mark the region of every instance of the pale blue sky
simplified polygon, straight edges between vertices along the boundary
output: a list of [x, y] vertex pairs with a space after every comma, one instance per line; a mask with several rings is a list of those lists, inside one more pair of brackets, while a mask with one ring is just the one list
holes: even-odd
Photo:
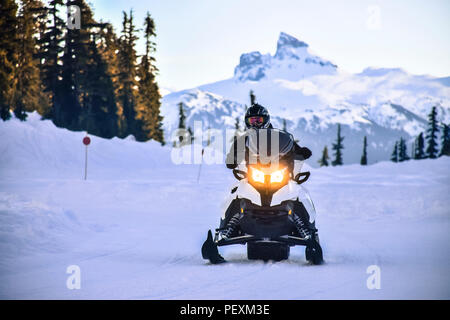
[[[157, 31], [157, 66], [161, 72], [158, 78], [160, 86], [172, 89], [185, 89], [231, 77], [242, 53], [253, 51], [274, 54], [280, 30], [290, 34], [309, 44], [314, 53], [337, 64], [339, 68], [351, 72], [359, 72], [368, 66], [383, 67], [400, 67], [414, 74], [428, 74], [436, 76], [450, 76], [450, 0], [392, 0], [388, 1], [374, 0], [311, 1], [291, 0], [154, 0], [150, 1], [134, 0], [92, 0], [96, 19], [113, 22], [117, 33], [121, 31], [122, 10], [134, 9], [136, 23], [141, 26], [147, 10], [155, 20]], [[377, 23], [376, 15], [377, 9], [380, 17]]]

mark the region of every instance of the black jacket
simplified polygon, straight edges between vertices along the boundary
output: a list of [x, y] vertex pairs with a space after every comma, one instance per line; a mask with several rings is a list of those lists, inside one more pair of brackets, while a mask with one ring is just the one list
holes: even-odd
[[[238, 165], [246, 159], [247, 149], [245, 146], [246, 135], [244, 135], [239, 137], [235, 137], [229, 153], [227, 155], [226, 160], [226, 164], [227, 168], [231, 169], [235, 169]], [[301, 147], [294, 141], [294, 160], [298, 160], [302, 161], [307, 159], [311, 157], [312, 153], [307, 147]], [[241, 150], [238, 150], [238, 146], [242, 146]]]

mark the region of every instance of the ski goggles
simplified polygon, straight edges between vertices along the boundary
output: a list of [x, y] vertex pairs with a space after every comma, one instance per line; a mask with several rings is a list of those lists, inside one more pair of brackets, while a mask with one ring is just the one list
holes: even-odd
[[264, 117], [262, 116], [253, 116], [248, 118], [247, 121], [250, 126], [256, 126], [254, 125], [261, 126], [264, 122]]

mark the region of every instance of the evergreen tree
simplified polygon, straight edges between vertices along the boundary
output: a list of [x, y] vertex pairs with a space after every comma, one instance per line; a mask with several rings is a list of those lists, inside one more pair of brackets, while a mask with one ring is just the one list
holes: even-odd
[[410, 159], [407, 153], [407, 149], [406, 142], [403, 138], [400, 138], [400, 141], [398, 147], [398, 162], [401, 162], [406, 161]]
[[49, 119], [51, 116], [51, 109], [52, 107], [50, 99], [51, 95], [46, 91], [46, 87], [44, 81], [45, 74], [43, 69], [44, 63], [43, 56], [45, 53], [45, 47], [43, 46], [49, 18], [49, 10], [41, 0], [36, 0], [30, 10], [33, 14], [35, 30], [36, 35], [35, 38], [35, 49], [34, 56], [37, 61], [37, 65], [39, 70], [39, 79], [40, 93], [38, 96], [39, 101], [37, 110], [40, 115], [45, 119]]
[[283, 123], [282, 128], [283, 131], [287, 131], [287, 126], [286, 119], [283, 119]]
[[249, 92], [250, 98], [250, 106], [253, 106], [256, 102], [256, 96], [254, 94], [253, 90], [250, 90], [250, 94]]
[[21, 120], [25, 120], [27, 116], [26, 111], [29, 112], [42, 109], [41, 105], [50, 103], [46, 99], [47, 95], [42, 92], [42, 85], [40, 76], [39, 61], [37, 57], [37, 40], [35, 36], [39, 33], [37, 22], [38, 22], [37, 11], [43, 8], [42, 2], [35, 0], [22, 0], [21, 6], [18, 18], [18, 35], [19, 49], [17, 55], [17, 61], [14, 74], [12, 101], [11, 105], [14, 111], [15, 116]]
[[43, 13], [45, 17], [47, 13], [51, 24], [47, 25], [45, 28], [41, 26], [39, 31], [44, 34], [39, 38], [38, 42], [40, 65], [41, 80], [43, 81], [44, 92], [48, 93], [50, 101], [51, 109], [47, 111], [44, 115], [45, 118], [51, 118], [56, 125], [63, 125], [60, 96], [60, 80], [62, 68], [60, 64], [61, 60], [60, 55], [63, 51], [61, 44], [63, 40], [62, 36], [65, 23], [59, 16], [59, 9], [63, 4], [63, 0], [51, 0], [48, 5], [49, 5], [48, 9]]
[[186, 125], [185, 123], [186, 117], [184, 113], [184, 107], [182, 102], [181, 102], [178, 104], [179, 108], [179, 122], [178, 129], [186, 129]]
[[117, 53], [119, 50], [119, 40], [116, 34], [112, 25], [108, 23], [105, 27], [100, 30], [100, 34], [99, 38], [100, 42], [98, 47], [103, 59], [108, 62], [108, 73], [113, 80], [115, 84], [118, 82], [119, 68], [119, 61]]
[[423, 134], [422, 132], [416, 137], [414, 147], [414, 159], [419, 160], [419, 159], [423, 159], [425, 158], [424, 147], [424, 141]]
[[124, 137], [130, 134], [136, 134], [136, 120], [137, 94], [138, 83], [136, 79], [137, 73], [137, 56], [135, 48], [135, 45], [138, 38], [135, 34], [137, 33], [133, 20], [133, 13], [131, 10], [129, 16], [123, 11], [122, 34], [119, 40], [119, 50], [118, 54], [119, 58], [118, 97], [121, 128], [121, 136]]
[[235, 126], [234, 124], [235, 130], [234, 135], [235, 136], [231, 137], [230, 142], [236, 141], [236, 137], [239, 137], [242, 131], [240, 127], [240, 119], [241, 118], [237, 117], [235, 119]]
[[361, 165], [367, 165], [367, 138], [368, 137], [364, 136], [363, 145], [363, 152], [360, 162]]
[[436, 107], [432, 107], [432, 109], [428, 117], [428, 126], [426, 139], [427, 141], [427, 146], [426, 153], [427, 157], [432, 158], [436, 158], [437, 156], [438, 149], [437, 148], [436, 136], [438, 131], [438, 125], [436, 117], [437, 115]]
[[403, 155], [404, 161], [407, 161], [411, 159], [411, 158], [408, 154], [406, 140], [404, 140], [404, 145], [403, 149], [404, 157]]
[[320, 158], [318, 162], [321, 168], [323, 166], [328, 166], [329, 164], [328, 162], [329, 158], [327, 146], [325, 146], [323, 150], [321, 160]]
[[450, 138], [449, 125], [445, 124], [442, 124], [442, 133], [441, 138], [442, 142], [441, 143], [441, 152], [440, 150], [439, 156], [450, 156]]
[[342, 149], [344, 149], [344, 147], [342, 143], [344, 139], [345, 138], [341, 136], [341, 127], [339, 123], [338, 125], [337, 132], [337, 136], [336, 143], [334, 143], [332, 144], [332, 148], [334, 151], [334, 155], [335, 159], [332, 161], [332, 165], [334, 166], [341, 165], [343, 164], [342, 153]]
[[398, 162], [398, 143], [396, 140], [394, 147], [394, 149], [391, 155], [391, 159], [390, 160], [394, 162]]
[[14, 66], [12, 62], [8, 60], [7, 55], [5, 50], [0, 49], [0, 118], [4, 121], [9, 120], [11, 117], [10, 110], [11, 90], [11, 84], [13, 80], [13, 74]]
[[[111, 122], [112, 130], [116, 131], [115, 135], [120, 136], [120, 128], [122, 116], [122, 110], [119, 106], [118, 99], [120, 86], [119, 81], [119, 59], [117, 53], [119, 50], [119, 40], [111, 24], [106, 24], [105, 28], [102, 28], [100, 32], [98, 48], [100, 54], [103, 60], [106, 64], [106, 77], [109, 78], [112, 84], [112, 89], [114, 93], [114, 105], [111, 106], [111, 118], [113, 118]], [[112, 115], [112, 108], [116, 109]]]
[[[80, 120], [81, 126], [88, 132], [95, 135], [107, 138], [111, 138], [118, 134], [118, 123], [117, 106], [113, 81], [111, 76], [108, 71], [107, 63], [102, 56], [99, 50], [100, 43], [96, 43], [96, 36], [94, 36], [89, 44], [89, 52], [90, 58], [86, 66], [86, 85], [83, 89], [82, 96], [82, 112]], [[96, 28], [106, 28], [105, 24], [97, 24]]]
[[211, 127], [208, 127], [207, 132], [207, 138], [206, 147], [210, 146], [212, 141], [211, 136]]
[[87, 130], [88, 132], [97, 128], [87, 126], [94, 121], [89, 119], [92, 112], [91, 107], [94, 100], [99, 101], [95, 97], [91, 97], [93, 89], [98, 97], [99, 93], [98, 88], [99, 84], [95, 87], [90, 86], [96, 81], [92, 77], [101, 77], [93, 73], [100, 71], [93, 66], [98, 60], [98, 53], [95, 49], [95, 45], [91, 45], [91, 41], [96, 41], [90, 37], [95, 32], [93, 29], [96, 24], [91, 10], [84, 0], [68, 0], [67, 6], [77, 5], [80, 9], [81, 29], [67, 29], [64, 35], [64, 54], [62, 58], [62, 79], [60, 89], [60, 100], [61, 104], [58, 120], [59, 125], [72, 130]]
[[162, 116], [160, 115], [161, 97], [158, 86], [155, 80], [155, 75], [157, 70], [154, 64], [155, 59], [151, 55], [155, 50], [155, 44], [152, 40], [152, 37], [156, 36], [154, 21], [148, 12], [144, 24], [144, 35], [146, 47], [145, 53], [142, 57], [138, 72], [139, 76], [139, 104], [136, 112], [136, 116], [139, 126], [139, 133], [136, 139], [144, 141], [151, 139], [164, 143], [162, 124]]
[[185, 120], [186, 122], [186, 117], [184, 111], [184, 107], [182, 102], [181, 102], [178, 104], [179, 108], [179, 123], [178, 127], [179, 133], [179, 146], [181, 146], [187, 144], [188, 139], [187, 136], [188, 134], [186, 130], [186, 125]]
[[193, 143], [191, 142], [193, 142], [195, 138], [194, 139], [194, 134], [191, 128], [192, 127], [188, 127], [187, 133], [187, 137], [186, 141], [191, 144]]
[[237, 117], [235, 119], [235, 136], [236, 136], [240, 135], [241, 131], [240, 124], [240, 119], [241, 118]]
[[[93, 14], [88, 4], [83, 0], [72, 0], [67, 2], [67, 6], [77, 5], [80, 9], [81, 29], [66, 29], [63, 35], [64, 45], [64, 53], [61, 58], [60, 75], [57, 77], [61, 79], [56, 87], [56, 98], [53, 102], [52, 119], [56, 125], [73, 130], [83, 130], [102, 137], [110, 138], [118, 134], [118, 115], [116, 96], [116, 89], [114, 85], [113, 78], [106, 53], [112, 51], [107, 46], [107, 40], [114, 36], [109, 31], [113, 29], [105, 23], [97, 23], [93, 18]], [[59, 53], [56, 62], [58, 68]]]
[[0, 116], [3, 121], [7, 120], [11, 117], [10, 113], [12, 98], [12, 86], [19, 47], [19, 43], [17, 37], [17, 32], [18, 24], [17, 13], [18, 7], [14, 0], [0, 0]]
[[[83, 0], [49, 0], [47, 9], [41, 0], [20, 0], [20, 6], [14, 0], [0, 0], [0, 116], [4, 121], [11, 117], [11, 110], [20, 120], [25, 120], [27, 112], [36, 110], [45, 118], [51, 119], [58, 126], [74, 130], [86, 130], [90, 133], [107, 138], [132, 134], [143, 140], [154, 139], [163, 143], [162, 117], [160, 115], [160, 96], [155, 77], [157, 71], [152, 54], [155, 50], [155, 44], [151, 39], [155, 35], [154, 22], [148, 13], [145, 22], [146, 53], [142, 58], [138, 69], [135, 47], [137, 31], [133, 23], [133, 13], [124, 14], [123, 29], [120, 39], [117, 38], [111, 25], [94, 21], [90, 6]], [[60, 11], [71, 5], [77, 5], [81, 10], [81, 29], [68, 29]]]
[[402, 136], [398, 142], [398, 162], [403, 162], [404, 160], [404, 149], [405, 143]]

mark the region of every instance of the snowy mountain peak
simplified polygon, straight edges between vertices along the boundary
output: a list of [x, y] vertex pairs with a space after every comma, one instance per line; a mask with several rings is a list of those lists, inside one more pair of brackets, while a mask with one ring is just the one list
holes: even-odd
[[306, 42], [301, 41], [294, 37], [284, 32], [280, 32], [280, 35], [278, 39], [277, 46], [279, 48], [284, 46], [301, 47], [308, 47], [308, 44], [304, 43]]
[[301, 41], [294, 37], [283, 32], [281, 32], [277, 42], [277, 49], [274, 56], [267, 54], [264, 55], [257, 51], [241, 54], [239, 65], [235, 68], [234, 77], [241, 82], [250, 81], [259, 81], [265, 78], [274, 78], [290, 80], [299, 80], [309, 76], [320, 74], [331, 74], [335, 73], [337, 66], [330, 62], [312, 54], [308, 50], [309, 46], [305, 42]]
[[290, 55], [296, 50], [291, 50], [293, 49], [302, 48], [306, 48], [309, 46], [305, 42], [301, 41], [294, 37], [283, 32], [281, 32], [277, 43], [277, 49], [276, 53], [274, 57], [279, 59], [283, 59], [286, 55], [287, 53], [288, 57], [294, 57], [298, 59], [298, 58], [300, 58], [295, 55]]
[[239, 65], [235, 69], [235, 75], [239, 80], [246, 81], [244, 80], [258, 81], [266, 76], [265, 70], [270, 68], [270, 62], [271, 58], [270, 54], [264, 55], [257, 51], [253, 52], [247, 53], [241, 55]]

